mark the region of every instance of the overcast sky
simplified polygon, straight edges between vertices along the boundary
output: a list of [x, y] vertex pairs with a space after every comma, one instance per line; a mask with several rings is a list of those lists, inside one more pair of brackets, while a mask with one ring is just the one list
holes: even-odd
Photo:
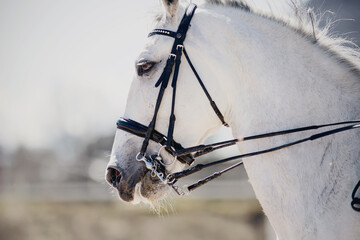
[[[123, 113], [134, 67], [134, 61], [153, 25], [153, 16], [159, 7], [159, 0], [145, 0], [129, 1], [109, 0], [104, 1], [96, 0], [0, 0], [0, 145], [8, 148], [23, 144], [29, 147], [48, 147], [54, 144], [57, 140], [67, 136], [86, 138], [114, 133], [115, 129], [115, 122]], [[250, 0], [261, 6], [264, 0]]]
[[0, 125], [0, 145], [13, 146], [20, 143], [33, 147], [47, 146], [63, 135], [85, 136], [85, 132], [89, 137], [99, 134], [104, 135], [114, 131], [115, 121], [122, 113], [134, 66], [134, 61], [152, 24], [153, 9], [157, 8], [158, 0], [143, 0], [124, 5], [124, 1], [63, 0], [59, 1], [37, 0], [0, 0]]

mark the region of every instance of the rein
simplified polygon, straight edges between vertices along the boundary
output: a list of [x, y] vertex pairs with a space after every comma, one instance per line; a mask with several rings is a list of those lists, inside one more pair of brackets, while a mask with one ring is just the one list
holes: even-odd
[[[135, 135], [144, 138], [140, 152], [136, 156], [136, 161], [143, 161], [153, 177], [158, 177], [163, 183], [172, 187], [178, 195], [183, 195], [197, 188], [231, 170], [243, 164], [241, 160], [227, 168], [215, 173], [188, 186], [180, 187], [174, 184], [180, 179], [208, 167], [238, 159], [246, 158], [260, 155], [290, 147], [304, 142], [311, 141], [327, 136], [352, 129], [360, 128], [360, 120], [347, 121], [320, 125], [315, 125], [273, 132], [220, 142], [215, 143], [184, 148], [172, 138], [176, 119], [175, 112], [176, 89], [182, 54], [184, 54], [187, 61], [215, 113], [223, 125], [228, 127], [223, 115], [210, 95], [190, 59], [183, 44], [193, 16], [197, 7], [195, 4], [190, 4], [186, 9], [177, 31], [175, 32], [163, 29], [155, 29], [147, 36], [160, 35], [170, 37], [175, 39], [163, 72], [155, 85], [159, 90], [152, 119], [149, 125], [145, 126], [133, 120], [121, 118], [117, 123], [117, 128]], [[197, 157], [204, 155], [216, 150], [234, 145], [240, 142], [273, 137], [277, 136], [335, 126], [347, 125], [326, 131], [285, 144], [262, 150], [234, 156], [205, 164], [198, 164], [185, 170], [174, 173], [168, 173], [166, 167], [177, 160], [184, 164], [191, 166]], [[172, 76], [171, 86], [173, 91], [170, 117], [167, 136], [155, 130], [157, 115], [160, 108], [163, 96], [171, 77]], [[153, 155], [145, 154], [150, 140], [157, 142], [162, 146], [157, 154]], [[356, 191], [359, 189], [360, 181], [355, 188], [352, 195], [353, 200], [351, 204], [354, 210], [359, 211], [360, 199], [355, 197]], [[168, 164], [164, 163], [161, 156], [161, 151], [164, 149], [174, 157], [174, 161]]]
[[[212, 166], [240, 159], [247, 158], [273, 152], [309, 141], [313, 141], [324, 137], [345, 131], [360, 128], [360, 120], [356, 120], [319, 125], [315, 125], [255, 135], [249, 136], [239, 139], [235, 139], [204, 145], [200, 145], [188, 148], [184, 148], [174, 140], [170, 149], [165, 145], [166, 141], [166, 137], [159, 132], [155, 131], [151, 139], [163, 146], [157, 155], [146, 155], [141, 159], [136, 158], [139, 161], [144, 161], [146, 165], [152, 172], [154, 176], [158, 176], [163, 183], [169, 185], [175, 190], [178, 195], [184, 195], [189, 192], [222, 175], [222, 174], [243, 164], [242, 160], [219, 172], [216, 172], [211, 175], [188, 186], [179, 187], [175, 185], [178, 179], [188, 176], [201, 170]], [[348, 125], [341, 127], [326, 131], [321, 132], [292, 142], [258, 151], [242, 154], [219, 160], [204, 164], [198, 164], [185, 170], [179, 172], [167, 174], [165, 169], [160, 169], [159, 166], [167, 166], [162, 161], [160, 154], [162, 148], [164, 148], [176, 159], [185, 164], [191, 166], [197, 157], [204, 155], [222, 148], [228, 147], [240, 142], [268, 138], [300, 132], [318, 129], [328, 127], [337, 126], [340, 125]], [[141, 137], [144, 137], [148, 128], [138, 122], [128, 119], [120, 119], [117, 123], [117, 128]], [[357, 186], [352, 194], [353, 198], [352, 206], [355, 210], [355, 205], [360, 205], [360, 200], [354, 196], [359, 186]]]

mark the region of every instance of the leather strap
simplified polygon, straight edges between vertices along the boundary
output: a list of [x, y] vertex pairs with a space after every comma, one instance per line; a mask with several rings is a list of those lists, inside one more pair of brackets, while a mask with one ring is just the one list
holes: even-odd
[[359, 181], [355, 187], [352, 193], [352, 200], [351, 205], [353, 209], [354, 210], [360, 212], [360, 198], [356, 197], [356, 194], [360, 186], [360, 179]]
[[[141, 155], [144, 156], [150, 140], [152, 135], [155, 130], [157, 116], [162, 100], [165, 90], [167, 87], [176, 59], [181, 59], [183, 43], [186, 37], [186, 34], [190, 25], [191, 20], [194, 14], [197, 7], [195, 4], [190, 4], [187, 8], [176, 33], [167, 30], [157, 29], [150, 33], [149, 36], [158, 35], [163, 35], [175, 38], [172, 49], [163, 72], [159, 79], [155, 85], [155, 87], [161, 86], [160, 87], [156, 103], [153, 117], [148, 127], [140, 152]], [[174, 115], [171, 115], [169, 123], [168, 140], [166, 144], [167, 148], [171, 148], [170, 143], [173, 137], [172, 135], [174, 126], [175, 119]], [[180, 65], [180, 61], [177, 61], [177, 71], [173, 78], [174, 92], [173, 97], [172, 112], [174, 112], [174, 106], [175, 100], [174, 100], [176, 88], [176, 83], [178, 75], [178, 69]], [[181, 51], [178, 50], [181, 46]]]
[[[148, 127], [130, 119], [120, 118], [117, 122], [117, 128], [121, 130], [122, 130], [143, 138], [145, 137], [147, 132], [148, 132]], [[167, 141], [167, 140], [166, 136], [155, 130], [154, 130], [152, 134], [150, 139], [164, 146]], [[188, 154], [177, 157], [177, 158], [181, 163], [185, 164], [190, 165], [193, 163], [194, 159], [191, 154]], [[176, 141], [172, 140], [170, 143], [171, 148], [170, 149], [166, 149], [168, 152], [174, 156], [174, 152], [171, 150], [180, 151], [184, 149], [181, 144], [177, 143]]]
[[184, 54], [189, 65], [197, 79], [201, 87], [209, 101], [211, 106], [218, 117], [224, 126], [229, 127], [229, 125], [225, 122], [224, 117], [217, 106], [215, 102], [211, 97], [204, 84], [196, 70], [191, 61], [184, 47]]
[[[196, 70], [189, 57], [183, 45], [183, 41], [185, 40], [187, 31], [190, 25], [190, 23], [196, 9], [196, 4], [190, 4], [186, 11], [184, 16], [180, 24], [177, 32], [175, 32], [163, 29], [155, 29], [149, 33], [148, 37], [155, 35], [161, 35], [171, 37], [176, 39], [173, 45], [171, 53], [174, 54], [178, 45], [182, 45], [183, 51], [187, 61], [198, 81], [205, 94], [209, 101], [211, 106], [218, 117], [224, 126], [228, 127], [229, 125], [225, 122], [224, 117], [219, 109], [216, 104], [211, 97], [199, 75]], [[176, 57], [177, 59], [181, 58], [181, 55]], [[156, 86], [159, 84], [159, 80]]]

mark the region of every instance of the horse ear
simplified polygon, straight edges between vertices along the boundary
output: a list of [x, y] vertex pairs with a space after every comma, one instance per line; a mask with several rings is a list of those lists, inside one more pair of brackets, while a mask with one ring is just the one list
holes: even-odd
[[167, 13], [167, 16], [171, 18], [174, 18], [176, 15], [178, 8], [179, 4], [179, 0], [162, 0], [164, 6]]

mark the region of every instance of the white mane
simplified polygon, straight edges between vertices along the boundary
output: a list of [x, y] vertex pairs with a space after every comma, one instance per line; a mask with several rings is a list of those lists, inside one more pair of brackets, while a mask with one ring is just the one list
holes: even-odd
[[[328, 11], [324, 13], [316, 12], [315, 14], [313, 9], [307, 7], [302, 1], [290, 0], [275, 1], [265, 0], [266, 4], [257, 4], [252, 0], [242, 1], [226, 0], [205, 0], [206, 3], [238, 8], [241, 10], [249, 11], [253, 13], [279, 22], [288, 26], [323, 49], [331, 55], [335, 56], [338, 60], [340, 62], [347, 65], [352, 71], [359, 75], [360, 75], [360, 49], [355, 43], [345, 37], [345, 34], [335, 34], [331, 31], [333, 26], [336, 21], [333, 19], [334, 14]], [[324, 27], [320, 27], [320, 23], [325, 22]]]

